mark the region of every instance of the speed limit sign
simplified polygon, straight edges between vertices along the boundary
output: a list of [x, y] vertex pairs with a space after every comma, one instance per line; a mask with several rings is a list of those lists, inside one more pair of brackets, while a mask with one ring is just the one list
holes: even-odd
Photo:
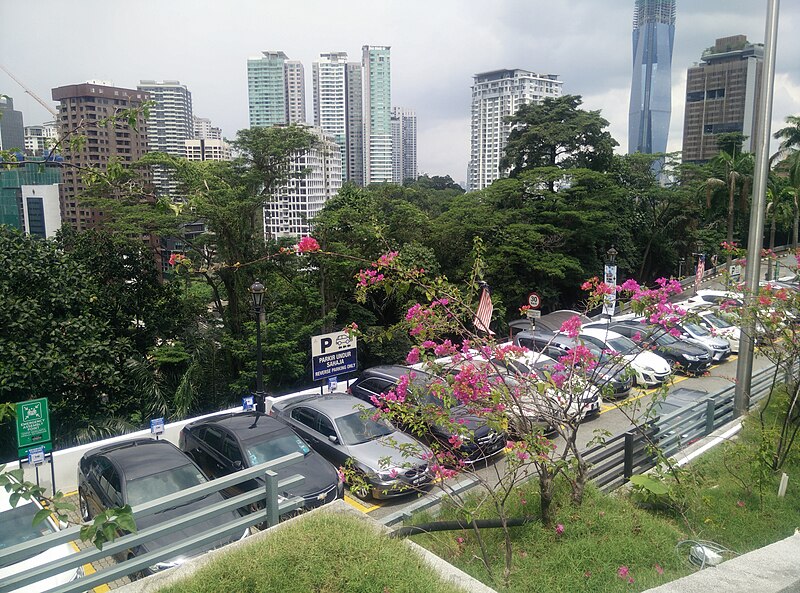
[[528, 297], [528, 304], [531, 308], [538, 309], [541, 305], [541, 298], [536, 292], [531, 292]]

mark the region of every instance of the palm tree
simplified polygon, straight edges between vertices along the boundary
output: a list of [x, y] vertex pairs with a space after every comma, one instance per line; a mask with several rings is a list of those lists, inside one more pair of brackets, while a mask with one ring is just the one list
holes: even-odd
[[[716, 170], [722, 173], [716, 177], [709, 177], [704, 184], [706, 196], [706, 208], [710, 210], [712, 197], [719, 189], [726, 188], [728, 192], [727, 219], [727, 241], [730, 245], [734, 239], [734, 216], [736, 191], [739, 187], [740, 209], [744, 211], [747, 207], [747, 199], [750, 193], [750, 187], [752, 176], [753, 156], [749, 153], [736, 153], [735, 149], [731, 154], [723, 150], [708, 164], [712, 171]], [[732, 255], [728, 252], [726, 263], [726, 272], [730, 273], [732, 262]]]
[[788, 167], [788, 186], [782, 191], [792, 198], [793, 208], [793, 217], [792, 240], [793, 249], [797, 251], [798, 245], [798, 238], [800, 223], [800, 151], [794, 151], [786, 160]]
[[774, 138], [782, 140], [780, 147], [782, 151], [787, 151], [793, 149], [800, 148], [800, 116], [796, 115], [791, 115], [786, 117], [787, 126], [778, 130], [774, 134]]

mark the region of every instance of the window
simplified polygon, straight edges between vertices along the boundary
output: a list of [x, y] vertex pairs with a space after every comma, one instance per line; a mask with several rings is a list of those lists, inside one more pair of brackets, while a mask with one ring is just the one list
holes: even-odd
[[298, 407], [291, 411], [291, 417], [302, 424], [314, 430], [317, 430], [316, 423], [317, 425], [317, 413], [313, 410], [303, 407]]
[[223, 443], [223, 435], [219, 430], [209, 427], [205, 430], [205, 434], [200, 437], [207, 445], [211, 450], [222, 451]]
[[222, 452], [223, 456], [230, 460], [232, 463], [237, 461], [242, 462], [243, 460], [242, 454], [237, 443], [230, 437], [226, 437], [223, 445]]

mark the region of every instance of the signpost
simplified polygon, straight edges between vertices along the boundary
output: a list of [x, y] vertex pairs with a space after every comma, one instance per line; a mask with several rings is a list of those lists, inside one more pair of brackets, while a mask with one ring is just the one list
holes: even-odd
[[254, 398], [255, 397], [252, 395], [242, 397], [242, 403], [243, 411], [250, 411], [255, 409]]
[[47, 398], [44, 398], [16, 403], [16, 429], [19, 458], [28, 457], [28, 449], [42, 447], [44, 451], [52, 451], [52, 442], [49, 419], [48, 402]]
[[163, 434], [164, 432], [164, 417], [151, 419], [150, 423], [151, 433], [156, 436], [156, 440], [158, 440], [158, 435]]
[[312, 337], [312, 372], [313, 380], [317, 381], [347, 373], [357, 370], [357, 338], [349, 336], [346, 332], [336, 332]]

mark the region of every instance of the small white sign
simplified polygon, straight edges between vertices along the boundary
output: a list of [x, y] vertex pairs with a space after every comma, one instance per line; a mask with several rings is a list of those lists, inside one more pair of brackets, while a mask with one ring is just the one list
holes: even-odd
[[155, 419], [151, 419], [150, 424], [151, 430], [151, 434], [155, 435], [159, 435], [164, 433], [164, 418], [157, 418]]
[[42, 465], [44, 463], [45, 457], [44, 447], [40, 447], [33, 449], [28, 450], [28, 462], [33, 465], [36, 466]]
[[336, 391], [338, 386], [338, 377], [334, 376], [328, 378], [328, 389], [329, 393], [332, 393]]

